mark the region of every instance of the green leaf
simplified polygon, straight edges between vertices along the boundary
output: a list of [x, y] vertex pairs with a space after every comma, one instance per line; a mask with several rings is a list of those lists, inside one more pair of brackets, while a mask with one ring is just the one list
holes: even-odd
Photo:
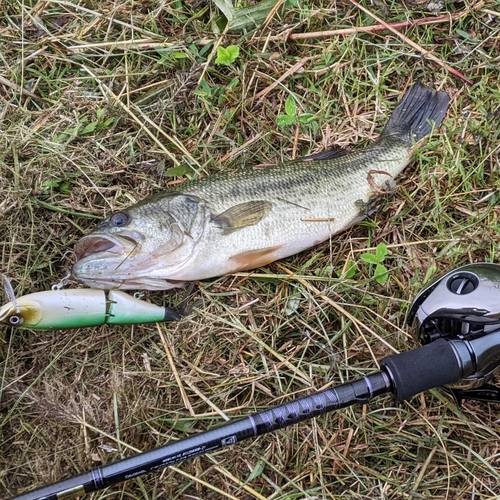
[[376, 278], [377, 283], [382, 284], [383, 284], [387, 281], [389, 277], [387, 268], [383, 265], [381, 264], [377, 264], [374, 274], [375, 280]]
[[327, 277], [331, 276], [332, 272], [332, 266], [328, 265], [323, 268], [318, 268], [314, 271], [316, 276]]
[[259, 460], [251, 472], [246, 482], [251, 482], [259, 478], [262, 474], [265, 468], [265, 461], [261, 460]]
[[386, 245], [382, 243], [381, 243], [377, 246], [376, 250], [376, 254], [378, 261], [379, 262], [383, 262], [386, 256], [387, 256], [388, 250]]
[[286, 115], [279, 115], [277, 119], [277, 123], [279, 127], [287, 127], [293, 125], [295, 122], [295, 118], [294, 116]]
[[422, 281], [422, 285], [426, 285], [431, 279], [436, 272], [437, 271], [437, 267], [434, 265], [430, 265], [427, 269], [426, 273]]
[[239, 78], [236, 77], [231, 80], [231, 82], [225, 87], [229, 90], [233, 90], [239, 86], [240, 85], [240, 81]]
[[219, 46], [217, 49], [217, 56], [215, 62], [215, 64], [220, 65], [229, 65], [230, 63], [230, 55], [226, 48]]
[[179, 166], [168, 169], [164, 174], [165, 176], [170, 177], [176, 177], [185, 175], [190, 169], [188, 165], [179, 165]]
[[94, 121], [96, 122], [92, 122], [85, 126], [80, 132], [81, 135], [83, 135], [94, 132], [96, 130], [98, 123], [98, 121]]
[[102, 129], [106, 129], [112, 125], [114, 123], [115, 119], [113, 118], [108, 118], [101, 126], [100, 128]]
[[227, 19], [229, 22], [234, 16], [235, 10], [232, 4], [231, 0], [214, 0], [215, 5], [217, 6]]
[[41, 186], [44, 191], [47, 191], [58, 186], [61, 181], [59, 180], [61, 179], [50, 179], [52, 180], [43, 181]]
[[192, 418], [188, 418], [184, 419], [166, 419], [161, 422], [165, 425], [170, 429], [175, 430], [181, 432], [186, 432], [188, 433], [193, 432], [195, 426]]
[[206, 60], [207, 57], [210, 52], [211, 52], [213, 43], [208, 43], [200, 49], [198, 53], [199, 56], [205, 58], [202, 60]]
[[301, 299], [301, 295], [299, 294], [294, 294], [289, 297], [288, 298], [285, 308], [285, 313], [288, 317], [289, 316], [295, 313], [299, 307], [300, 305]]
[[471, 35], [465, 31], [458, 28], [454, 31], [458, 34], [465, 39], [472, 42], [477, 41], [477, 37], [471, 37]]
[[70, 195], [71, 193], [70, 184], [68, 181], [64, 181], [60, 183], [59, 188], [59, 192], [62, 194], [66, 195]]
[[350, 279], [354, 277], [356, 273], [357, 269], [356, 263], [354, 262], [348, 262], [344, 267], [345, 271], [341, 270], [337, 272], [337, 276], [341, 278]]
[[239, 55], [239, 46], [231, 45], [226, 48], [219, 46], [217, 49], [217, 56], [215, 62], [218, 65], [229, 65], [235, 61]]
[[212, 88], [209, 84], [204, 78], [200, 83], [200, 87], [207, 95], [211, 95], [212, 93]]
[[230, 60], [231, 63], [235, 62], [239, 55], [239, 47], [235, 45], [231, 45], [226, 48], [226, 49], [229, 54]]
[[371, 264], [378, 264], [379, 262], [379, 260], [376, 255], [369, 253], [365, 253], [360, 255], [361, 260]]
[[54, 178], [56, 179], [51, 179], [43, 182], [41, 186], [45, 194], [49, 194], [53, 191], [58, 192], [64, 195], [68, 195], [71, 194], [71, 186], [69, 181], [62, 178]]
[[314, 117], [314, 114], [310, 113], [306, 113], [299, 115], [297, 118], [300, 123], [306, 124], [311, 122]]
[[345, 278], [350, 279], [354, 277], [356, 273], [357, 269], [357, 267], [355, 263], [354, 262], [350, 262], [345, 273]]
[[[236, 32], [240, 33], [247, 30], [255, 29], [265, 22], [268, 16], [276, 7], [279, 0], [263, 0], [252, 5], [231, 10], [226, 6], [222, 9], [220, 4], [224, 1], [230, 2], [227, 0], [213, 0], [216, 4], [226, 16], [228, 20], [228, 30], [231, 32]], [[283, 12], [288, 6], [288, 0], [284, 0], [281, 5], [278, 12]], [[230, 14], [232, 17], [228, 17]]]
[[169, 55], [170, 52], [163, 48], [155, 48], [155, 52], [160, 56], [162, 62], [168, 59]]
[[295, 100], [291, 94], [287, 99], [285, 105], [285, 110], [286, 114], [292, 117], [296, 117], [297, 113], [297, 107], [295, 101]]
[[[188, 45], [188, 48], [191, 53], [196, 56], [199, 55], [199, 51], [197, 46], [193, 43], [192, 43]], [[206, 44], [209, 45], [211, 44]]]
[[186, 59], [187, 57], [187, 55], [183, 52], [177, 51], [173, 51], [171, 54], [173, 58], [178, 59]]

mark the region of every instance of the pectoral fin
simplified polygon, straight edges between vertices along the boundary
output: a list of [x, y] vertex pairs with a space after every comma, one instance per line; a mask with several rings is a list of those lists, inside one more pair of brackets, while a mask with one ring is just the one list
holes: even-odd
[[212, 218], [212, 223], [224, 230], [229, 232], [235, 230], [254, 225], [264, 219], [270, 211], [272, 207], [272, 203], [267, 201], [258, 200], [242, 203], [234, 206], [222, 213]]

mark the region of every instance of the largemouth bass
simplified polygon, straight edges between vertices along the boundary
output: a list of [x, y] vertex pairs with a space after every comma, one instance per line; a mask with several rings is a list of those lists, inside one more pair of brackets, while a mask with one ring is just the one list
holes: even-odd
[[222, 173], [187, 182], [149, 197], [138, 203], [107, 218], [90, 234], [82, 238], [75, 246], [77, 261], [72, 270], [74, 278], [94, 288], [163, 290], [184, 285], [186, 281], [203, 279], [255, 268], [302, 251], [320, 243], [365, 217], [372, 199], [387, 189], [388, 181], [393, 180], [410, 161], [415, 144], [439, 126], [448, 108], [449, 98], [445, 92], [436, 92], [418, 83], [409, 89], [393, 113], [378, 139], [368, 147], [352, 152], [333, 150], [305, 157], [273, 168], [259, 169], [245, 168], [236, 173]]

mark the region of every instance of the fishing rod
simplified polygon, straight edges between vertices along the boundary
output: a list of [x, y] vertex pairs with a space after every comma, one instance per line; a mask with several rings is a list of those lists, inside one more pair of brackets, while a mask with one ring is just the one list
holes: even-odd
[[96, 468], [86, 473], [17, 496], [12, 500], [54, 500], [72, 498], [101, 490], [107, 487], [249, 439], [355, 404], [363, 405], [377, 396], [391, 393], [399, 403], [429, 389], [442, 386], [452, 393], [460, 406], [461, 399], [473, 399], [490, 402], [500, 402], [500, 390], [488, 384], [493, 377], [493, 373], [500, 365], [500, 265], [481, 263], [464, 266], [448, 273], [424, 289], [415, 299], [409, 313], [409, 322], [417, 321], [416, 338], [424, 345], [414, 350], [384, 358], [381, 362], [381, 370], [357, 380], [303, 397], [221, 426], [114, 463]]

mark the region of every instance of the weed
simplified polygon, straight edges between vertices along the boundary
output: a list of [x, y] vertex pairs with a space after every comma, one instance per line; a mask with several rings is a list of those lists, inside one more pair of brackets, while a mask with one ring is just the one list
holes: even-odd
[[389, 271], [383, 264], [388, 252], [386, 244], [381, 243], [376, 246], [375, 253], [364, 253], [360, 255], [360, 259], [370, 264], [375, 266], [373, 273], [375, 280], [380, 284], [384, 284], [389, 278]]
[[217, 49], [217, 57], [214, 62], [219, 65], [229, 66], [236, 61], [239, 55], [239, 47], [235, 45], [230, 45], [225, 48], [220, 46]]
[[290, 95], [287, 99], [285, 103], [285, 114], [278, 115], [277, 122], [278, 127], [287, 127], [296, 123], [297, 121], [304, 124], [310, 123], [314, 115], [310, 113], [304, 113], [298, 114], [297, 106], [295, 100], [294, 96]]

